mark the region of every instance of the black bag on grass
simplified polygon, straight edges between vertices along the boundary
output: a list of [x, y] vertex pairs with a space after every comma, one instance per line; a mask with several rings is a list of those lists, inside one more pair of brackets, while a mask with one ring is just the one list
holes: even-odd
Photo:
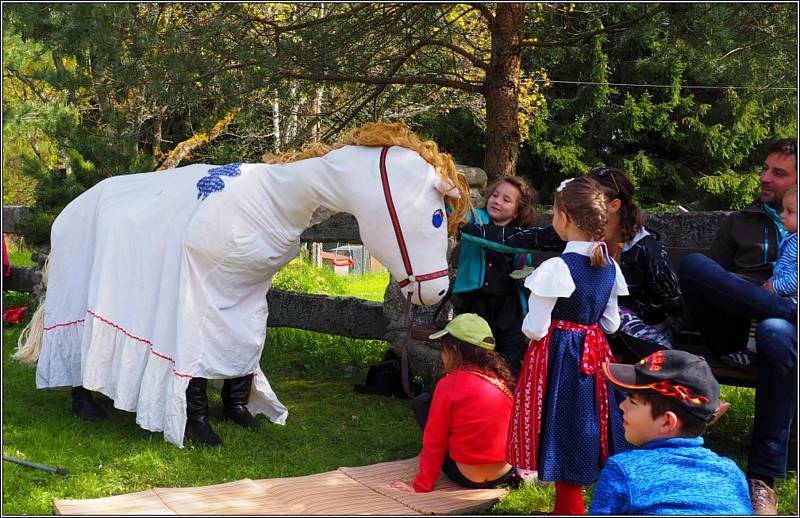
[[[384, 354], [381, 362], [370, 367], [364, 384], [356, 384], [354, 387], [355, 392], [369, 394], [373, 394], [401, 398], [409, 398], [403, 389], [400, 358], [393, 350], [387, 350]], [[414, 374], [409, 371], [409, 377], [411, 388], [413, 395], [418, 395], [421, 391], [421, 387], [413, 381]]]

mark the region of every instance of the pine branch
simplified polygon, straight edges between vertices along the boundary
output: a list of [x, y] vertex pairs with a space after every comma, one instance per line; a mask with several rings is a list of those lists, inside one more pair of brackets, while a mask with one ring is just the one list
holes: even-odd
[[599, 29], [582, 33], [566, 39], [558, 41], [542, 42], [537, 42], [530, 40], [524, 41], [520, 44], [524, 48], [530, 47], [545, 48], [567, 47], [587, 40], [597, 35], [615, 32], [628, 29], [640, 21], [653, 16], [658, 13], [668, 9], [670, 5], [664, 4], [657, 4], [654, 8], [643, 13], [631, 19]]

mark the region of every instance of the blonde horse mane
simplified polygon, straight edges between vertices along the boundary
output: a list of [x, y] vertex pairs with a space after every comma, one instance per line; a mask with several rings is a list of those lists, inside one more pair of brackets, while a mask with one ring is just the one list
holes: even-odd
[[[37, 363], [41, 350], [43, 338], [44, 322], [45, 293], [39, 300], [37, 308], [33, 314], [31, 320], [21, 333], [18, 339], [18, 345], [17, 349], [11, 358], [23, 364], [34, 365]], [[47, 282], [47, 277], [49, 266], [49, 255], [43, 264], [42, 275], [42, 283], [46, 288]]]
[[266, 153], [261, 159], [266, 163], [287, 163], [322, 156], [335, 149], [348, 145], [375, 146], [399, 146], [415, 151], [425, 160], [432, 165], [441, 179], [449, 181], [458, 191], [461, 198], [445, 197], [452, 210], [448, 217], [448, 233], [454, 237], [459, 224], [464, 220], [468, 210], [472, 207], [467, 178], [458, 171], [450, 154], [439, 151], [437, 143], [431, 140], [422, 141], [404, 123], [368, 123], [347, 133], [337, 142], [330, 145], [319, 143], [306, 144], [298, 150], [293, 150], [278, 154]]

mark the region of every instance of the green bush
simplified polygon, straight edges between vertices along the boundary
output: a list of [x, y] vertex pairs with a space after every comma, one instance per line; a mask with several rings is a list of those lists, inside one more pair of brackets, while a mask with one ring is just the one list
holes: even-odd
[[32, 311], [33, 307], [33, 300], [30, 293], [7, 290], [3, 292], [2, 308], [4, 311], [10, 307], [29, 306], [29, 315]]
[[318, 268], [301, 258], [297, 258], [278, 271], [273, 278], [272, 286], [277, 289], [317, 294], [342, 295], [346, 293], [346, 281], [331, 270], [326, 268]]

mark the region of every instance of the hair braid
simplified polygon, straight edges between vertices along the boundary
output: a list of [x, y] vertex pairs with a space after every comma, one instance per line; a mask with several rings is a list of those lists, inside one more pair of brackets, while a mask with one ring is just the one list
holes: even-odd
[[[565, 211], [580, 229], [589, 234], [592, 241], [603, 241], [605, 237], [605, 231], [608, 218], [606, 199], [602, 187], [593, 179], [589, 177], [578, 177], [566, 184], [561, 191], [556, 193], [556, 209]], [[603, 250], [598, 248], [592, 255], [592, 266], [603, 266], [608, 264]]]

